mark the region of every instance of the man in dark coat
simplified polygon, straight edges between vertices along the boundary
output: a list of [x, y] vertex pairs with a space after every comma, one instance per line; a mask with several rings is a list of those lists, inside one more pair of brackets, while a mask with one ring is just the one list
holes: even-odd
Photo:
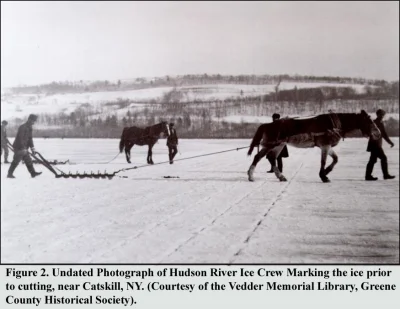
[[174, 127], [174, 123], [170, 123], [169, 125], [170, 129], [170, 134], [167, 139], [167, 144], [169, 151], [169, 156], [170, 164], [173, 164], [173, 160], [178, 151], [177, 148], [178, 143], [178, 139], [177, 135], [176, 130]]
[[388, 169], [388, 165], [387, 158], [382, 147], [382, 138], [392, 146], [393, 148], [394, 144], [390, 139], [387, 134], [383, 123], [382, 121], [386, 113], [384, 110], [380, 109], [376, 111], [377, 117], [374, 122], [380, 131], [381, 132], [381, 136], [378, 140], [374, 140], [370, 137], [367, 148], [367, 151], [371, 153], [369, 161], [367, 165], [366, 170], [365, 180], [370, 181], [374, 181], [379, 178], [372, 176], [372, 172], [375, 164], [378, 158], [381, 160], [381, 166], [383, 174], [384, 179], [393, 179], [396, 177], [389, 174]]
[[13, 144], [14, 154], [13, 160], [8, 171], [8, 178], [14, 178], [13, 173], [16, 168], [22, 159], [26, 165], [28, 170], [33, 178], [41, 174], [41, 172], [36, 172], [33, 166], [31, 158], [27, 149], [31, 148], [32, 152], [35, 153], [35, 150], [32, 137], [32, 128], [33, 124], [37, 121], [38, 116], [31, 114], [28, 118], [27, 122], [21, 125], [18, 130], [16, 137]]
[[9, 151], [8, 150], [8, 142], [6, 126], [8, 125], [8, 122], [5, 120], [3, 120], [1, 124], [1, 156], [3, 152], [4, 149], [4, 163], [9, 163], [8, 158]]
[[[283, 169], [283, 165], [282, 158], [286, 158], [289, 157], [287, 146], [285, 145], [284, 147], [276, 159], [279, 171], [282, 173]], [[271, 165], [271, 169], [266, 173], [273, 173], [272, 166], [273, 168], [274, 160], [273, 155], [271, 152], [267, 154], [266, 157], [269, 161]], [[280, 114], [274, 113], [272, 116], [273, 121], [276, 121], [280, 119]]]

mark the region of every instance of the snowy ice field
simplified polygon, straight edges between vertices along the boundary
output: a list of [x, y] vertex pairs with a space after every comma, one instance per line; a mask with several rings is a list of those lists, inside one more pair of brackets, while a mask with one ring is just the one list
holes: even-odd
[[[15, 172], [16, 179], [6, 179], [8, 165], [1, 164], [1, 263], [380, 263], [399, 263], [399, 138], [393, 138], [395, 148], [385, 147], [391, 173], [397, 177], [393, 180], [383, 180], [379, 162], [375, 166], [374, 175], [380, 178], [377, 182], [364, 182], [365, 167], [370, 154], [365, 151], [368, 139], [347, 139], [336, 147], [340, 162], [330, 175], [331, 183], [322, 183], [318, 176], [320, 153], [319, 148], [307, 149], [289, 148], [290, 157], [284, 160], [284, 173], [289, 182], [279, 182], [274, 175], [265, 173], [270, 168], [267, 160], [260, 161], [255, 173], [255, 182], [248, 182], [246, 173], [252, 159], [246, 156], [247, 149], [166, 164], [146, 167], [118, 174], [128, 178], [100, 179], [58, 179], [41, 165], [34, 166], [44, 174], [33, 180], [22, 163]], [[100, 164], [111, 160], [118, 152], [118, 139], [46, 139], [34, 139], [36, 149], [49, 160], [69, 160], [75, 164], [57, 166], [64, 171], [111, 171], [145, 164], [147, 147], [133, 147], [132, 152], [132, 165], [127, 164], [122, 154], [109, 164]], [[247, 146], [251, 140], [181, 140], [176, 159]], [[156, 163], [168, 160], [164, 138], [155, 145], [153, 158]], [[179, 176], [165, 180], [164, 176]]]

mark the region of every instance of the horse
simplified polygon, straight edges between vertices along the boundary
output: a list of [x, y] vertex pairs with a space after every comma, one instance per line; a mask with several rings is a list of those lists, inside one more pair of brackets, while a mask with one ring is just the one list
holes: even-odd
[[[331, 182], [327, 176], [338, 162], [338, 157], [333, 149], [346, 134], [355, 130], [360, 130], [364, 137], [370, 137], [375, 140], [379, 139], [381, 134], [379, 130], [368, 114], [363, 109], [360, 113], [335, 113], [323, 114], [312, 117], [304, 118], [283, 118], [274, 122], [260, 125], [257, 130], [253, 138], [248, 153], [249, 157], [252, 153], [253, 149], [261, 143], [262, 147], [258, 154], [256, 154], [248, 172], [248, 181], [254, 181], [253, 175], [257, 164], [269, 151], [274, 159], [278, 156], [286, 144], [299, 148], [308, 148], [319, 147], [321, 150], [321, 163], [319, 176], [324, 183]], [[277, 178], [281, 181], [288, 181], [279, 170], [274, 163], [272, 168]], [[328, 154], [332, 157], [333, 161], [326, 169], [325, 167]]]
[[154, 145], [160, 137], [161, 133], [168, 136], [170, 135], [170, 129], [168, 123], [164, 121], [163, 122], [154, 125], [143, 128], [140, 128], [135, 126], [129, 127], [125, 127], [123, 130], [120, 141], [119, 146], [120, 154], [125, 149], [126, 159], [128, 163], [131, 163], [130, 158], [131, 157], [130, 152], [131, 149], [135, 144], [139, 146], [148, 145], [147, 164], [154, 164], [152, 157], [152, 149]]

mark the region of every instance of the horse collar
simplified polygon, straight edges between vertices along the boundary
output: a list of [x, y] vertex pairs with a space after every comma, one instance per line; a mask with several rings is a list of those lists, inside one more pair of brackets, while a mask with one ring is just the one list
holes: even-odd
[[[333, 131], [341, 137], [343, 137], [343, 141], [344, 139], [344, 134], [345, 134], [342, 128], [341, 123], [339, 116], [335, 113], [331, 111], [329, 116], [332, 123], [333, 129]], [[342, 135], [341, 133], [342, 131]]]

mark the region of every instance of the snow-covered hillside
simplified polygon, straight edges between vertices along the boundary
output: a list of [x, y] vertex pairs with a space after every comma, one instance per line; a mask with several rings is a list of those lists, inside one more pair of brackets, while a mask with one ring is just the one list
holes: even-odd
[[[2, 94], [1, 105], [1, 111], [2, 119], [12, 119], [16, 117], [23, 118], [32, 113], [57, 113], [61, 112], [70, 113], [83, 104], [89, 104], [91, 108], [101, 111], [113, 111], [121, 108], [116, 106], [110, 106], [109, 103], [127, 99], [135, 101], [130, 107], [134, 109], [140, 109], [144, 108], [146, 101], [161, 102], [165, 95], [174, 89], [180, 94], [174, 100], [182, 103], [187, 102], [200, 101], [221, 100], [240, 97], [264, 95], [275, 91], [275, 85], [271, 84], [265, 85], [216, 84], [208, 85], [174, 87], [166, 87], [150, 88], [138, 90], [118, 91], [84, 93], [70, 94], [44, 95], [45, 94], [18, 95]], [[356, 92], [360, 93], [364, 91], [364, 85], [352, 85], [328, 83], [322, 83], [282, 82], [279, 87], [280, 90], [309, 88], [325, 86], [334, 87], [352, 87]]]

